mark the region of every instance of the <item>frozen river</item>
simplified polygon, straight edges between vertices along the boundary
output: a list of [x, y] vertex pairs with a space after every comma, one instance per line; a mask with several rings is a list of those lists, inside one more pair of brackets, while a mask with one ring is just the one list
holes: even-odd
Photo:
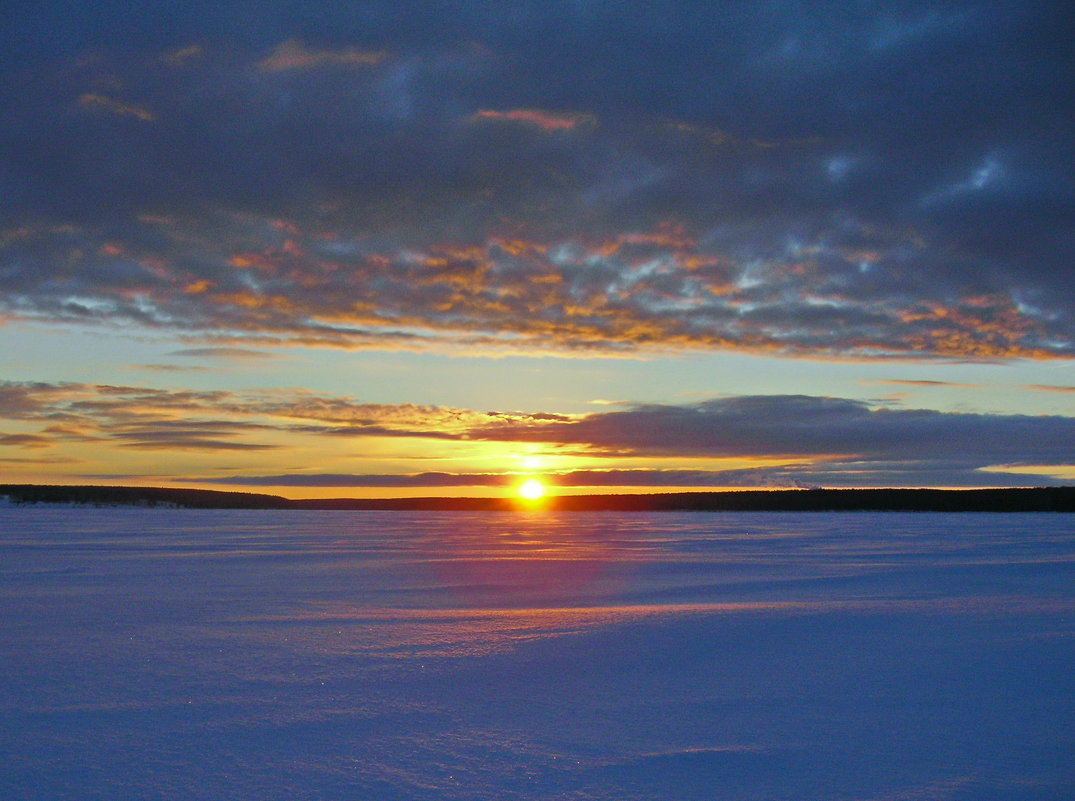
[[622, 801], [1069, 801], [1075, 797], [1075, 519], [1074, 515], [425, 513], [140, 510], [0, 507], [0, 799], [26, 799], [349, 799], [536, 799]]

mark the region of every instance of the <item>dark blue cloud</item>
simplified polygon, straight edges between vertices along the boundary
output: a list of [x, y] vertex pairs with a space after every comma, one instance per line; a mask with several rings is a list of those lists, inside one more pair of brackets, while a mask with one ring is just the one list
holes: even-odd
[[490, 425], [470, 433], [472, 437], [511, 441], [533, 441], [584, 446], [611, 454], [718, 458], [741, 457], [797, 457], [820, 464], [799, 466], [793, 472], [852, 476], [856, 473], [953, 474], [960, 482], [973, 471], [993, 466], [1062, 465], [1071, 463], [1071, 442], [1075, 441], [1075, 417], [956, 413], [921, 409], [891, 409], [847, 399], [790, 395], [723, 397], [690, 406], [651, 405], [591, 415], [572, 421], [542, 422], [516, 421]]
[[[484, 247], [508, 235], [554, 250], [679, 225], [737, 288], [734, 307], [701, 306], [681, 331], [672, 307], [694, 301], [684, 270], [647, 295], [627, 298], [633, 327], [671, 345], [871, 354], [922, 352], [976, 357], [1069, 355], [1075, 352], [1069, 255], [1074, 244], [1075, 174], [1068, 88], [1074, 83], [1063, 9], [1051, 2], [761, 3], [439, 2], [427, 0], [311, 8], [307, 3], [15, 4], [6, 6], [0, 36], [0, 195], [0, 279], [19, 294], [0, 305], [6, 313], [54, 318], [118, 317], [208, 333], [229, 329], [306, 336], [315, 308], [369, 302], [338, 282], [307, 292], [309, 303], [267, 316], [174, 296], [166, 282], [232, 284], [246, 280], [227, 264], [237, 249], [262, 252], [274, 246], [273, 220], [286, 220], [308, 234], [339, 236], [338, 246], [389, 260], [437, 245]], [[412, 323], [439, 332], [502, 333], [502, 320], [474, 309], [439, 315], [414, 296]], [[554, 345], [623, 347], [623, 332], [597, 319], [578, 332], [564, 318], [552, 338]], [[386, 332], [336, 312], [333, 320], [375, 343]], [[140, 259], [122, 269], [99, 255], [117, 242]], [[311, 263], [291, 254], [296, 286], [310, 286]], [[91, 276], [73, 301], [63, 283], [72, 272]], [[586, 257], [580, 264], [623, 274], [623, 262]], [[494, 296], [516, 293], [494, 270], [487, 275]], [[578, 262], [548, 262], [578, 287]], [[373, 320], [402, 317], [390, 296]], [[585, 120], [585, 124], [541, 127], [541, 120]], [[113, 301], [142, 292], [142, 308]], [[545, 323], [536, 322], [525, 331], [540, 340]]]

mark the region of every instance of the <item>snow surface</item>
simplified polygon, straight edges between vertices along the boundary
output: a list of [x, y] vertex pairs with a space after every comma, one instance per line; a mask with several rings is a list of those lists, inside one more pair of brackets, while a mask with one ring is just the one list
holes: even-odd
[[0, 508], [0, 799], [24, 799], [442, 799], [902, 801], [1069, 801], [1075, 797], [1075, 515], [423, 513]]

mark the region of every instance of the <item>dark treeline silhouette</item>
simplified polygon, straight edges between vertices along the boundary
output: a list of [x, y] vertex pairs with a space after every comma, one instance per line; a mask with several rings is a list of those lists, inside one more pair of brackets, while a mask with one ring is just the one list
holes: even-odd
[[188, 508], [227, 509], [289, 509], [292, 503], [283, 497], [255, 493], [213, 491], [190, 489], [108, 486], [4, 485], [0, 485], [0, 498], [7, 495], [9, 502], [18, 504], [61, 503], [118, 506], [170, 506]]
[[561, 509], [596, 510], [605, 509], [651, 511], [675, 510], [684, 511], [921, 511], [944, 512], [997, 511], [1075, 511], [1075, 487], [1046, 487], [960, 490], [912, 489], [826, 489], [679, 493], [638, 496], [627, 495], [605, 496], [574, 496], [561, 498]]
[[923, 489], [802, 489], [761, 491], [757, 490], [647, 494], [554, 496], [533, 503], [509, 498], [458, 498], [442, 497], [375, 499], [350, 498], [291, 500], [275, 495], [190, 489], [96, 486], [0, 485], [0, 497], [16, 504], [61, 503], [120, 506], [166, 506], [213, 509], [397, 510], [401, 511], [507, 511], [523, 509], [542, 509], [556, 511], [729, 511], [911, 511], [934, 512], [1075, 512], [1075, 487], [1049, 487], [951, 490]]

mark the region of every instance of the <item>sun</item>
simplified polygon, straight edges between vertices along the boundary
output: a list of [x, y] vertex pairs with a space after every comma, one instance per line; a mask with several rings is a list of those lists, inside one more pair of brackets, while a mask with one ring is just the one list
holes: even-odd
[[517, 491], [518, 495], [527, 500], [537, 500], [545, 495], [546, 489], [543, 483], [536, 479], [528, 479], [518, 486]]

